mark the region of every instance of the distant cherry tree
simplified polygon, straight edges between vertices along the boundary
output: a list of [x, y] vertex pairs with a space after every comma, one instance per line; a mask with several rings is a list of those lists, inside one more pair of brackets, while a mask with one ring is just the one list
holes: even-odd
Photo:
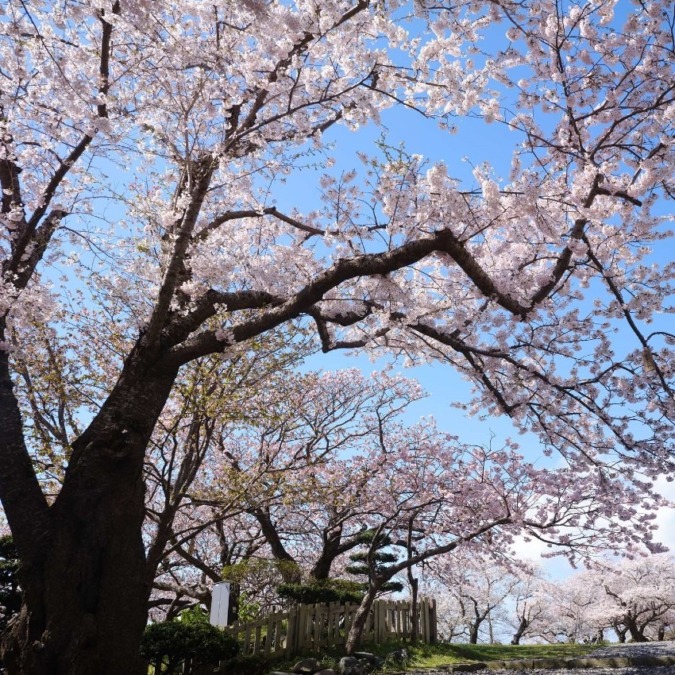
[[673, 591], [675, 579], [675, 561], [670, 553], [622, 561], [620, 563], [603, 565], [595, 572], [595, 580], [599, 590], [595, 612], [596, 620], [614, 631], [619, 642], [631, 641], [642, 642], [658, 639], [662, 640], [672, 625], [675, 608], [675, 595]]

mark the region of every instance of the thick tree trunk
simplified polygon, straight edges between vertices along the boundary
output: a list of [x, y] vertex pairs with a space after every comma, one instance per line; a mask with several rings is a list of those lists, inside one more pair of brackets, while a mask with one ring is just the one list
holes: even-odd
[[286, 550], [272, 521], [268, 510], [258, 507], [248, 511], [256, 519], [275, 559], [280, 562], [279, 571], [283, 579], [284, 583], [299, 583], [301, 580], [301, 571], [294, 558]]
[[[329, 532], [324, 532], [323, 545], [320, 555], [316, 561], [310, 572], [310, 576], [317, 580], [324, 580], [329, 578], [332, 564], [338, 556], [348, 550], [347, 546], [342, 545], [342, 528], [338, 527]], [[357, 542], [354, 542], [353, 547], [356, 547]]]
[[145, 673], [146, 667], [137, 650], [146, 621], [150, 587], [147, 581], [144, 550], [141, 534], [144, 514], [143, 461], [149, 437], [177, 373], [147, 373], [135, 368], [132, 354], [115, 388], [91, 425], [75, 443], [62, 490], [49, 510], [48, 518], [36, 524], [14, 512], [10, 520], [11, 531], [22, 540], [32, 532], [43, 543], [39, 550], [24, 548], [21, 574], [24, 602], [20, 617], [3, 641], [3, 658], [9, 674], [52, 675], [132, 675]]
[[649, 640], [645, 637], [644, 633], [640, 630], [635, 619], [632, 615], [628, 614], [625, 618], [625, 624], [631, 636], [631, 640], [634, 642], [648, 642]]
[[129, 474], [127, 488], [119, 489], [122, 483], [117, 476], [106, 476], [105, 484], [82, 488], [79, 482], [72, 486], [73, 492], [55, 506], [52, 541], [43, 565], [22, 578], [22, 585], [31, 591], [22, 610], [21, 620], [16, 624], [7, 644], [9, 651], [3, 656], [10, 673], [38, 674], [143, 673], [143, 666], [138, 654], [138, 645], [146, 621], [149, 590], [145, 583], [144, 553], [140, 536], [143, 513], [142, 489], [137, 478]]

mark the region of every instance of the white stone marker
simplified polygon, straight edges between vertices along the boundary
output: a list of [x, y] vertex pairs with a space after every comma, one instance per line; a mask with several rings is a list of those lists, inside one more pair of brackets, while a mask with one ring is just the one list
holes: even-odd
[[210, 624], [221, 628], [227, 626], [229, 604], [230, 586], [230, 582], [219, 582], [213, 586], [210, 616]]

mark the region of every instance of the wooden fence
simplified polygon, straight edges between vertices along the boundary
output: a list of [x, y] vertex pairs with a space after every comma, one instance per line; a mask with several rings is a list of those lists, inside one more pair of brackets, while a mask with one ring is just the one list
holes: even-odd
[[[240, 641], [242, 654], [284, 655], [290, 657], [301, 652], [320, 651], [322, 647], [344, 644], [355, 617], [359, 605], [355, 603], [347, 604], [331, 603], [327, 604], [299, 605], [288, 611], [271, 614], [257, 621], [240, 624], [236, 622], [226, 629]], [[410, 603], [406, 601], [376, 600], [368, 616], [361, 639], [363, 643], [381, 644], [394, 639], [410, 639], [414, 623]], [[423, 642], [430, 643], [436, 642], [436, 604], [434, 599], [423, 599], [419, 602], [417, 615], [418, 639]]]
[[[337, 646], [345, 643], [359, 605], [355, 603], [345, 604], [332, 603], [328, 604], [299, 605], [286, 612], [276, 612], [256, 621], [243, 623], [236, 622], [225, 629], [240, 641], [242, 655], [263, 654], [267, 656], [283, 656], [290, 658], [299, 653], [319, 652], [322, 647]], [[369, 614], [361, 639], [362, 643], [381, 644], [391, 640], [411, 640], [413, 624], [417, 620], [418, 638], [421, 642], [433, 643], [437, 640], [436, 617], [436, 604], [434, 599], [423, 599], [419, 602], [416, 620], [412, 615], [410, 603], [406, 601], [376, 600]], [[196, 662], [187, 662], [182, 665], [182, 675], [212, 675], [216, 673], [227, 673], [227, 663], [223, 663], [218, 667], [201, 665]], [[159, 675], [160, 669], [151, 667], [150, 672]]]

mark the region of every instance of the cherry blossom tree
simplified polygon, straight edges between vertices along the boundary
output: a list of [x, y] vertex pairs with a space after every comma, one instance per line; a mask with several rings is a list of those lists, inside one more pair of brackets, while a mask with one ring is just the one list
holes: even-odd
[[[159, 418], [150, 442], [145, 464], [146, 514], [144, 533], [146, 544], [146, 575], [151, 584], [155, 578], [158, 568], [175, 551], [184, 559], [188, 557], [187, 548], [194, 546], [194, 539], [213, 523], [224, 534], [218, 523], [242, 513], [241, 496], [249, 485], [259, 482], [265, 467], [250, 467], [250, 473], [223, 497], [218, 487], [224, 479], [222, 467], [230, 443], [242, 442], [240, 430], [263, 425], [266, 419], [273, 419], [278, 426], [279, 406], [273, 407], [274, 396], [287, 396], [292, 365], [304, 354], [301, 343], [286, 336], [270, 336], [266, 343], [247, 354], [231, 355], [229, 359], [207, 358], [196, 362], [181, 375]], [[223, 552], [220, 568], [232, 554]], [[217, 571], [208, 575], [213, 581], [221, 578]]]
[[357, 475], [343, 459], [342, 454], [368, 456], [392, 434], [401, 430], [400, 415], [409, 404], [423, 396], [420, 387], [413, 381], [380, 373], [368, 378], [353, 369], [335, 373], [309, 374], [296, 378], [296, 383], [286, 385], [283, 410], [271, 417], [270, 423], [261, 422], [234, 440], [224, 459], [226, 478], [221, 488], [225, 498], [233, 489], [237, 491], [243, 509], [257, 521], [275, 558], [281, 562], [293, 563], [285, 568], [286, 582], [298, 581], [303, 573], [315, 580], [328, 579], [334, 560], [359, 545], [365, 524], [356, 520], [368, 481], [377, 468], [372, 466]]
[[505, 604], [514, 597], [520, 582], [519, 577], [508, 570], [507, 566], [472, 556], [469, 549], [460, 549], [457, 554], [443, 557], [431, 566], [433, 579], [438, 581], [434, 591], [440, 595], [442, 604], [439, 609], [447, 636], [451, 639], [456, 637], [467, 641], [471, 644], [477, 644], [480, 640], [495, 643], [495, 626], [499, 626], [505, 619]]
[[[150, 616], [156, 621], [172, 620], [185, 609], [198, 606], [210, 611], [213, 585], [224, 580], [230, 582], [229, 622], [244, 618], [257, 618], [261, 612], [271, 611], [280, 603], [276, 588], [283, 578], [279, 571], [279, 566], [271, 555], [264, 538], [250, 518], [230, 514], [228, 518], [209, 518], [208, 511], [204, 520], [207, 524], [197, 534], [178, 546], [173, 546], [167, 550], [158, 567], [152, 580], [153, 590], [149, 603]], [[175, 526], [180, 529], [182, 517], [187, 514], [181, 513]], [[188, 520], [189, 526], [194, 527], [194, 521]]]
[[[380, 373], [367, 378], [356, 370], [299, 374], [280, 370], [267, 377], [269, 386], [253, 392], [258, 380], [247, 373], [246, 387], [238, 393], [238, 416], [227, 415], [225, 408], [232, 408], [232, 396], [215, 395], [211, 373], [207, 379], [209, 394], [204, 396], [204, 386], [197, 387], [197, 398], [203, 402], [197, 417], [163, 412], [152, 440], [155, 447], [148, 457], [146, 479], [151, 498], [148, 504], [148, 573], [155, 576], [159, 564], [161, 573], [154, 586], [165, 592], [208, 601], [208, 589], [191, 574], [192, 582], [186, 582], [186, 568], [190, 565], [212, 582], [220, 580], [223, 566], [240, 566], [230, 572], [240, 577], [248, 558], [266, 562], [282, 581], [326, 580], [336, 559], [360, 544], [365, 525], [356, 519], [349, 503], [363, 486], [364, 476], [353, 476], [340, 460], [341, 453], [364, 453], [379, 443], [408, 405], [423, 395], [416, 382]], [[248, 532], [246, 547], [237, 546], [232, 520], [241, 532]], [[210, 469], [194, 478], [199, 462], [207, 461]], [[251, 568], [266, 566], [263, 562], [248, 564]]]
[[[463, 445], [453, 437], [438, 433], [428, 421], [393, 437], [369, 455], [358, 456], [348, 462], [349, 470], [371, 474], [359, 496], [360, 516], [375, 535], [366, 557], [370, 573], [368, 588], [354, 619], [346, 644], [348, 653], [356, 647], [368, 613], [379, 590], [398, 574], [427, 561], [472, 545], [478, 557], [489, 558], [511, 550], [516, 532], [550, 541], [578, 555], [592, 555], [615, 545], [617, 533], [630, 545], [632, 525], [613, 519], [606, 523], [596, 519], [597, 508], [606, 500], [604, 488], [584, 479], [584, 491], [580, 494], [578, 481], [565, 478], [565, 472], [537, 468], [511, 447], [497, 449]], [[385, 537], [408, 552], [397, 562], [377, 568], [376, 559], [378, 537]], [[414, 548], [407, 545], [409, 532], [415, 532]], [[481, 611], [477, 616], [476, 624], [484, 620]]]
[[638, 643], [663, 638], [672, 622], [675, 601], [672, 592], [674, 567], [672, 555], [664, 553], [611, 562], [606, 559], [597, 561], [589, 568], [562, 581], [537, 582], [536, 596], [544, 607], [538, 632], [539, 636], [552, 641], [563, 639], [570, 642], [602, 640], [606, 630], [613, 630], [619, 642], [625, 642], [627, 638]]
[[606, 625], [603, 619], [599, 623], [596, 607], [602, 598], [602, 590], [592, 572], [585, 570], [560, 583], [550, 582], [543, 587], [542, 592], [546, 598], [546, 614], [543, 626], [538, 635], [549, 642], [565, 642], [572, 643], [589, 642], [595, 639]]
[[598, 623], [604, 621], [606, 626], [614, 630], [620, 642], [625, 642], [628, 636], [632, 642], [644, 642], [658, 638], [662, 639], [666, 629], [672, 621], [672, 612], [675, 607], [675, 595], [672, 590], [675, 576], [675, 562], [670, 554], [662, 554], [633, 560], [624, 560], [619, 563], [602, 565], [593, 574], [599, 590], [599, 597], [595, 609]]
[[540, 571], [535, 568], [516, 571], [520, 581], [515, 587], [512, 599], [513, 604], [510, 616], [507, 620], [514, 632], [511, 641], [512, 646], [520, 644], [522, 639], [532, 636], [538, 636], [545, 627], [545, 622], [549, 617], [549, 603], [546, 593], [547, 584]]
[[[655, 477], [672, 471], [673, 337], [657, 320], [670, 306], [673, 266], [656, 264], [649, 253], [665, 236], [657, 200], [672, 195], [673, 7], [663, 0], [623, 7], [609, 0], [580, 4], [539, 0], [460, 3], [347, 0], [283, 2], [256, 0], [212, 5], [196, 1], [8, 2], [0, 18], [0, 260], [0, 496], [21, 562], [22, 612], [3, 642], [3, 657], [11, 673], [141, 673], [138, 645], [150, 597], [143, 532], [145, 459], [153, 433], [181, 369], [197, 359], [234, 352], [293, 322], [314, 328], [324, 349], [375, 348], [452, 364], [475, 385], [474, 410], [510, 415], [516, 428], [536, 433], [548, 452], [560, 452], [562, 467], [538, 476], [561, 500], [529, 501], [531, 531], [573, 553], [587, 526], [616, 548], [650, 544]], [[354, 171], [321, 179], [322, 204], [312, 213], [279, 210], [274, 194], [289, 169], [312, 153], [331, 154], [324, 142], [338, 124], [354, 131], [392, 106], [421, 113], [420, 124], [434, 118], [450, 131], [464, 115], [513, 130], [512, 174], [506, 180], [476, 157], [473, 182], [463, 183], [442, 163], [425, 168], [417, 157], [368, 157], [362, 182]], [[93, 397], [72, 421], [58, 415], [69, 388], [54, 380], [48, 393], [35, 391], [23, 375], [36, 332], [57, 371], [85, 379]], [[119, 338], [102, 348], [103, 372], [76, 357], [98, 312], [120, 325]], [[456, 522], [459, 542], [504, 518], [502, 502], [492, 500]], [[52, 488], [43, 491], [41, 480], [57, 454], [42, 432], [52, 426], [68, 456]], [[500, 472], [526, 486], [533, 471], [507, 452], [493, 466], [497, 496]], [[54, 418], [39, 419], [34, 403], [39, 392], [54, 401]], [[420, 517], [433, 520], [430, 500], [418, 503]], [[524, 524], [523, 508], [511, 510], [514, 528]], [[381, 499], [396, 498], [384, 481]]]

